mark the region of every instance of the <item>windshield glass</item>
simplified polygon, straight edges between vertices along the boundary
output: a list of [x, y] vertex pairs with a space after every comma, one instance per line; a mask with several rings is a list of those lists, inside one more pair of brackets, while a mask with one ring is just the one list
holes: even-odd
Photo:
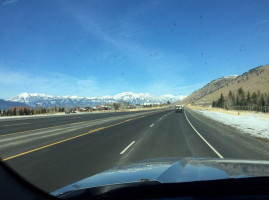
[[[180, 169], [197, 170], [201, 165], [206, 167], [200, 172], [202, 177], [208, 180], [219, 177], [268, 176], [268, 171], [264, 168], [269, 158], [269, 0], [200, 0], [129, 0], [88, 0], [0, 0], [0, 147], [0, 156], [2, 161], [31, 183], [45, 191], [50, 193], [63, 187], [113, 168], [147, 159], [188, 158], [210, 158], [216, 161], [199, 163], [185, 159]], [[147, 166], [125, 171], [121, 181], [131, 181], [155, 179], [176, 161], [168, 164], [152, 167]], [[91, 179], [91, 185], [95, 185], [97, 179], [99, 185], [120, 181], [115, 173], [105, 173], [101, 178]], [[233, 170], [243, 167], [234, 163], [247, 163], [251, 161], [245, 168], [236, 174]], [[213, 164], [219, 160], [232, 159], [233, 164]], [[197, 180], [190, 175], [177, 180]], [[169, 180], [164, 173], [161, 180]], [[261, 168], [258, 174], [254, 169], [253, 162], [256, 169]], [[143, 173], [135, 174], [143, 169]]]

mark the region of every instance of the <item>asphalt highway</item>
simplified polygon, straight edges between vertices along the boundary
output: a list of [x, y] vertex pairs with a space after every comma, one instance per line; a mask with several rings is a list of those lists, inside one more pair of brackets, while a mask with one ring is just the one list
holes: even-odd
[[[93, 113], [71, 114], [61, 115], [39, 116], [30, 117], [32, 116], [21, 118], [1, 119], [0, 122], [0, 135], [29, 130], [44, 128], [53, 126], [64, 125], [66, 124], [79, 122], [91, 120], [100, 119], [108, 117], [127, 115], [132, 113], [134, 112], [105, 112], [101, 113]], [[138, 111], [138, 113], [142, 113], [146, 111]]]
[[145, 159], [165, 157], [203, 157], [226, 158], [252, 159], [259, 160], [269, 160], [269, 145], [268, 141], [248, 136], [230, 127], [207, 118], [191, 110], [186, 109], [181, 113], [176, 113], [172, 110], [160, 110], [140, 112], [113, 113], [72, 115], [55, 117], [12, 120], [0, 120], [0, 127], [1, 131], [0, 140], [0, 156], [3, 161], [27, 180], [45, 191], [50, 192], [113, 167]]

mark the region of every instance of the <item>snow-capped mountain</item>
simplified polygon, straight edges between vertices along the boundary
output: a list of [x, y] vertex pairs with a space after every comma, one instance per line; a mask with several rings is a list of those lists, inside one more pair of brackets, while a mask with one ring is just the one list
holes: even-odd
[[136, 94], [132, 92], [125, 92], [112, 96], [89, 97], [67, 96], [55, 96], [43, 94], [33, 93], [23, 93], [7, 100], [14, 102], [18, 102], [23, 103], [31, 107], [44, 106], [44, 107], [59, 106], [68, 107], [79, 106], [83, 107], [88, 106], [93, 106], [100, 105], [108, 103], [123, 102], [127, 102], [131, 104], [155, 103], [165, 103], [168, 101], [172, 102], [176, 102], [181, 100], [186, 96], [178, 96], [168, 95], [156, 96], [148, 94], [140, 93], [142, 94]]
[[10, 108], [15, 106], [17, 107], [21, 107], [28, 106], [24, 104], [19, 102], [8, 101], [1, 99], [0, 100], [0, 110], [6, 110], [10, 109]]

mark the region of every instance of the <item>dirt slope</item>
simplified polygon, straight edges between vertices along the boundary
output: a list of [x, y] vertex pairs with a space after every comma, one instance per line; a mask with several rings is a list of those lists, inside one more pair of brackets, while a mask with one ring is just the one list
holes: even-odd
[[221, 93], [226, 96], [230, 90], [234, 92], [238, 90], [241, 87], [246, 91], [252, 92], [260, 90], [263, 94], [265, 92], [269, 92], [269, 65], [264, 65], [259, 67], [252, 69], [245, 73], [239, 76], [231, 76], [218, 79], [211, 82], [202, 88], [196, 91], [184, 99], [179, 103], [186, 104], [194, 102], [195, 103], [200, 104], [205, 102], [205, 98], [207, 104], [211, 104], [213, 100], [217, 100], [220, 97]]

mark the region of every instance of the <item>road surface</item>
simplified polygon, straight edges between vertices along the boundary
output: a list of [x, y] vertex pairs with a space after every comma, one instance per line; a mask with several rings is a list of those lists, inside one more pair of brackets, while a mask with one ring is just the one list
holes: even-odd
[[37, 118], [26, 118], [10, 120], [0, 120], [0, 156], [3, 161], [27, 180], [48, 193], [70, 184], [113, 167], [149, 158], [172, 157], [203, 157], [269, 160], [269, 141], [259, 139], [245, 135], [230, 127], [207, 118], [187, 108], [181, 113], [176, 113], [172, 110], [165, 109], [152, 111], [92, 114], [83, 114]]

